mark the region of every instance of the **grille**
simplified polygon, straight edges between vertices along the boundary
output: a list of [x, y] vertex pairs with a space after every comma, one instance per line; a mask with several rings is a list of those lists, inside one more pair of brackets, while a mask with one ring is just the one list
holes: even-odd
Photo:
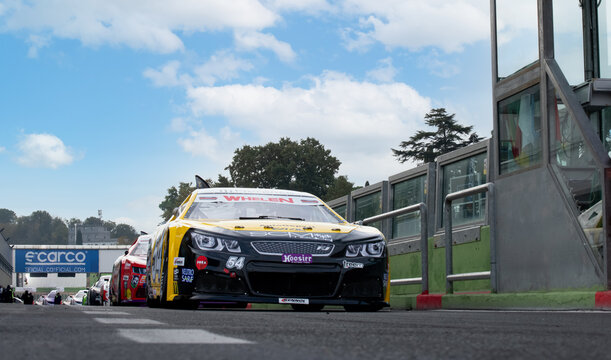
[[334, 248], [334, 244], [311, 242], [299, 242], [277, 241], [256, 241], [251, 243], [253, 247], [259, 254], [266, 255], [298, 254], [309, 254], [315, 256], [329, 256]]
[[328, 297], [332, 296], [337, 285], [339, 274], [338, 272], [328, 273], [287, 273], [265, 272], [253, 272], [249, 274], [252, 289], [256, 294], [263, 295], [288, 296], [314, 297], [318, 296], [323, 297]]

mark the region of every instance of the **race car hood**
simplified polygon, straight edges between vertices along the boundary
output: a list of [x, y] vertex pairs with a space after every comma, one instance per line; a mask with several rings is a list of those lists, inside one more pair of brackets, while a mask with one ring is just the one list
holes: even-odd
[[284, 237], [291, 238], [314, 239], [333, 241], [338, 240], [345, 241], [362, 240], [382, 236], [380, 232], [376, 228], [346, 223], [339, 224], [318, 222], [311, 222], [277, 219], [255, 219], [253, 220], [205, 220], [201, 221], [189, 220], [182, 220], [182, 225], [207, 231], [212, 231], [234, 236], [259, 238], [273, 235], [276, 238]]

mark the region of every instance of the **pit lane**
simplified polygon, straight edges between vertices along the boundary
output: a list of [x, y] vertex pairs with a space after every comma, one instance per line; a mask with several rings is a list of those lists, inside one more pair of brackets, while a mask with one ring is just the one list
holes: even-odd
[[89, 359], [117, 358], [228, 359], [244, 358], [289, 359], [456, 358], [507, 358], [526, 357], [583, 358], [587, 356], [608, 357], [608, 331], [611, 327], [611, 312], [588, 312], [416, 311], [382, 311], [374, 313], [352, 313], [336, 310], [308, 313], [279, 310], [176, 310], [135, 307], [28, 306], [17, 304], [0, 304], [0, 341], [5, 359], [47, 357], [58, 358], [75, 357]]

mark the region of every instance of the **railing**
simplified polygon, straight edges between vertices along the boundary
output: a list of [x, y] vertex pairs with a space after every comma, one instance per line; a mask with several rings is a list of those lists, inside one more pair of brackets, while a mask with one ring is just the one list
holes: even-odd
[[398, 279], [391, 280], [391, 285], [403, 285], [422, 284], [422, 293], [428, 293], [429, 284], [428, 277], [428, 219], [427, 206], [423, 203], [419, 203], [417, 204], [402, 208], [368, 218], [358, 222], [366, 225], [375, 222], [405, 214], [411, 213], [416, 211], [420, 211], [421, 227], [420, 235], [421, 249], [422, 277]]
[[[445, 211], [444, 215], [445, 233], [446, 263], [446, 293], [450, 294], [453, 293], [453, 281], [465, 280], [490, 279], [492, 292], [496, 294], [497, 290], [496, 256], [495, 217], [494, 210], [495, 206], [494, 201], [494, 187], [493, 183], [487, 183], [477, 186], [448, 194], [445, 199]], [[474, 272], [469, 273], [453, 274], [452, 247], [452, 218], [451, 214], [452, 208], [451, 204], [453, 200], [485, 192], [488, 192], [487, 207], [488, 224], [490, 225], [490, 271]]]

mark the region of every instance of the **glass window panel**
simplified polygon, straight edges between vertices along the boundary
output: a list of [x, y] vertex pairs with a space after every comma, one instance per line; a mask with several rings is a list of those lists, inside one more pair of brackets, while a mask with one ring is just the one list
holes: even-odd
[[334, 211], [345, 219], [347, 218], [347, 214], [346, 213], [347, 207], [345, 203], [344, 205], [340, 205], [332, 208]]
[[[401, 182], [393, 185], [392, 189], [393, 195], [393, 210], [424, 202], [425, 196], [425, 188], [426, 174], [418, 177]], [[420, 211], [410, 213], [399, 216], [392, 219], [392, 238], [396, 238], [412, 236], [420, 234]]]
[[[441, 201], [444, 205], [446, 194], [470, 188], [486, 183], [487, 159], [487, 153], [484, 152], [462, 160], [446, 165], [442, 167], [443, 177], [443, 188]], [[452, 224], [455, 226], [485, 220], [486, 193], [482, 193], [454, 200], [452, 201]]]
[[570, 84], [575, 85], [584, 82], [583, 36], [582, 21], [582, 12], [578, 1], [553, 1], [554, 45], [554, 56], [567, 80]]
[[538, 40], [537, 1], [531, 0], [496, 0], [497, 51], [498, 80], [502, 79], [535, 62], [538, 60]]
[[602, 115], [601, 128], [602, 128], [601, 137], [606, 150], [607, 150], [609, 157], [611, 157], [611, 108], [605, 108], [601, 111]]
[[499, 102], [498, 109], [499, 149], [500, 173], [503, 174], [530, 167], [537, 164], [541, 163], [541, 131], [539, 91], [539, 84]]
[[550, 160], [551, 164], [561, 176], [565, 186], [573, 200], [574, 207], [580, 215], [578, 219], [595, 255], [602, 266], [603, 257], [603, 230], [602, 226], [603, 216], [601, 183], [602, 175], [601, 170], [595, 161], [574, 118], [563, 103], [561, 99], [556, 96], [556, 111], [550, 112]]
[[[381, 191], [379, 191], [374, 193], [360, 197], [355, 199], [355, 218], [358, 220], [362, 220], [368, 217], [374, 216], [382, 213], [382, 206]], [[381, 222], [380, 221], [367, 225], [373, 226], [381, 230]]]
[[600, 66], [600, 78], [611, 78], [611, 6], [607, 0], [603, 0], [598, 9], [598, 28], [600, 59], [599, 58]]

